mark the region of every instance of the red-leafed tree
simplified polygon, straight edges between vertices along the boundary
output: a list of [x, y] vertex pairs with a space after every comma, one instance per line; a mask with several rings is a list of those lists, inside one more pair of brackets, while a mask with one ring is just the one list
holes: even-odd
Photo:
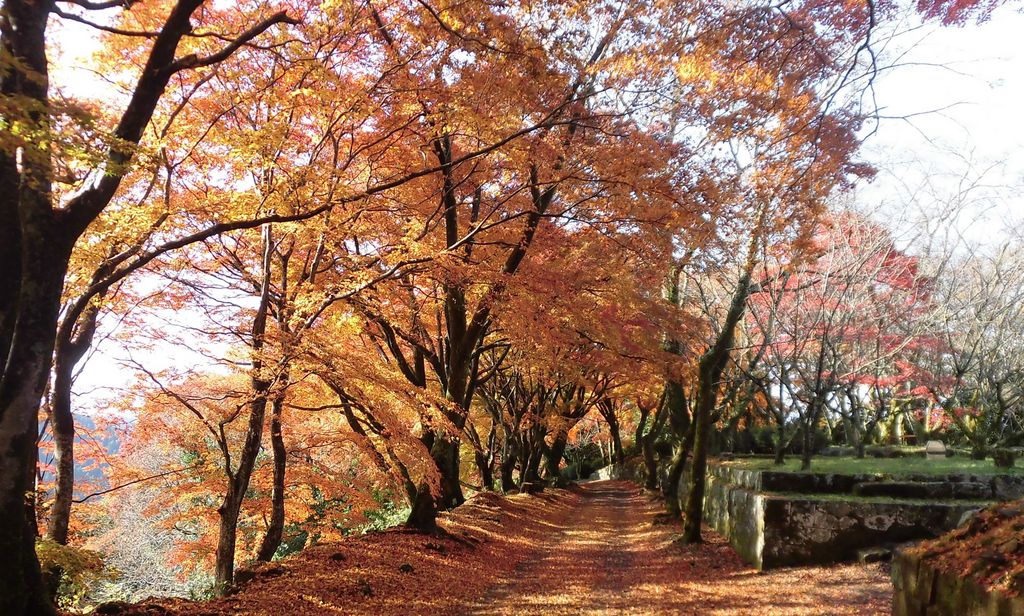
[[888, 231], [862, 215], [841, 211], [828, 215], [818, 227], [804, 255], [784, 255], [765, 273], [769, 280], [752, 298], [747, 328], [753, 345], [758, 348], [760, 363], [748, 376], [757, 382], [776, 427], [777, 463], [794, 431], [787, 434], [787, 423], [802, 437], [803, 466], [808, 468], [815, 446], [813, 436], [821, 421], [840, 416], [847, 441], [863, 456], [865, 442], [871, 438], [880, 423], [916, 406], [928, 376], [905, 360], [905, 356], [934, 342], [925, 328], [932, 302], [930, 281], [920, 275], [916, 260], [897, 249]]

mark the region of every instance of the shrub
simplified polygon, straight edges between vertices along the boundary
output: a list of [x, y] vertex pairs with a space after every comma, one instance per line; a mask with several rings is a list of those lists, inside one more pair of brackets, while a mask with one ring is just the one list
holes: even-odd
[[62, 545], [49, 539], [37, 539], [36, 544], [36, 552], [43, 571], [58, 571], [60, 576], [57, 592], [58, 607], [69, 610], [82, 608], [81, 603], [93, 586], [99, 582], [113, 580], [116, 573], [105, 566], [102, 555], [98, 552], [79, 547]]

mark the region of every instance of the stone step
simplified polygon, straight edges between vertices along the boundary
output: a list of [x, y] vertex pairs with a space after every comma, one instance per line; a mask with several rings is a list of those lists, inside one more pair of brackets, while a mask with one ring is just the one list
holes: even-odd
[[856, 554], [858, 562], [865, 564], [877, 562], [882, 562], [891, 560], [893, 555], [893, 546], [873, 546], [859, 549]]

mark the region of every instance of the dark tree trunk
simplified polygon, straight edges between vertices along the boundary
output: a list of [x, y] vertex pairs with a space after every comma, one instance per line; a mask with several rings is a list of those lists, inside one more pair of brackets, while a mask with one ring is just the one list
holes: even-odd
[[665, 384], [664, 404], [670, 427], [674, 438], [675, 446], [666, 481], [662, 487], [667, 509], [670, 515], [678, 517], [680, 513], [679, 498], [680, 483], [692, 444], [692, 422], [687, 408], [688, 404], [683, 386], [679, 381], [671, 380]]
[[252, 403], [246, 437], [238, 462], [238, 468], [233, 473], [228, 468], [228, 483], [222, 503], [218, 510], [220, 520], [218, 540], [215, 561], [215, 586], [219, 593], [226, 593], [233, 581], [234, 565], [236, 546], [237, 523], [245, 494], [248, 488], [255, 462], [260, 449], [267, 400], [265, 393], [270, 384], [264, 381], [258, 384], [256, 398]]
[[677, 447], [673, 455], [663, 489], [663, 493], [668, 513], [673, 517], [678, 518], [682, 512], [679, 493], [687, 461], [693, 447], [696, 424], [692, 422], [681, 445]]
[[[694, 437], [693, 444], [693, 459], [690, 476], [690, 486], [686, 501], [683, 538], [686, 543], [698, 543], [702, 541], [701, 527], [706, 476], [707, 444], [710, 434], [710, 411], [707, 404], [699, 400], [693, 430]], [[698, 393], [699, 398], [711, 394], [705, 392], [703, 383]], [[717, 386], [716, 382], [711, 386]]]
[[285, 487], [287, 452], [284, 445], [282, 429], [282, 415], [284, 403], [284, 395], [278, 395], [273, 399], [270, 432], [273, 457], [273, 482], [271, 518], [257, 555], [257, 560], [265, 562], [270, 561], [280, 546], [282, 540], [285, 517]]
[[475, 463], [480, 473], [482, 486], [485, 490], [494, 491], [494, 486], [493, 473], [491, 465], [491, 458], [486, 452], [478, 450], [474, 452]]
[[653, 442], [649, 438], [642, 441], [643, 454], [645, 469], [645, 475], [644, 488], [648, 490], [656, 490], [658, 487], [658, 471]]
[[822, 405], [818, 400], [816, 396], [808, 410], [809, 416], [808, 420], [804, 426], [802, 437], [801, 471], [809, 471], [811, 468], [812, 460], [814, 453], [814, 432], [820, 417]]
[[693, 462], [690, 475], [690, 487], [685, 510], [683, 541], [687, 543], [698, 543], [702, 541], [701, 528], [706, 477], [707, 449], [711, 426], [711, 414], [716, 406], [719, 382], [729, 357], [737, 325], [745, 310], [746, 302], [750, 292], [750, 280], [754, 261], [749, 257], [747, 266], [739, 280], [731, 301], [729, 311], [714, 345], [701, 358], [698, 369], [698, 386], [694, 424]]
[[421, 482], [418, 487], [409, 516], [406, 522], [406, 526], [425, 532], [433, 532], [437, 531], [437, 526], [436, 519], [439, 509], [435, 504], [433, 495], [431, 494], [430, 487], [426, 482]]
[[75, 428], [71, 405], [71, 383], [73, 364], [62, 357], [58, 349], [51, 400], [49, 407], [50, 424], [54, 441], [55, 489], [55, 495], [49, 514], [47, 533], [48, 538], [62, 545], [67, 544], [70, 514], [74, 487], [74, 450]]
[[[71, 246], [54, 251], [52, 246], [60, 241], [42, 220], [22, 225], [23, 266], [21, 277], [23, 281], [17, 306], [18, 316], [0, 386], [0, 553], [5, 555], [0, 561], [0, 613], [16, 615], [53, 613], [43, 582], [35, 550], [36, 530], [34, 508], [35, 492], [34, 483], [39, 404], [44, 392], [53, 351], [61, 290]], [[66, 472], [65, 481], [71, 478]]]
[[515, 453], [511, 448], [507, 448], [500, 464], [500, 479], [503, 492], [508, 493], [515, 485], [513, 475], [517, 462], [517, 457]]
[[863, 416], [863, 412], [859, 403], [851, 393], [847, 396], [851, 403], [853, 429], [852, 430], [857, 459], [863, 459], [865, 456], [865, 444], [868, 436], [867, 431]]
[[777, 425], [777, 435], [775, 447], [775, 455], [773, 463], [776, 465], [783, 465], [785, 462], [785, 451], [786, 447], [785, 430], [784, 421], [781, 419], [782, 413], [781, 407], [779, 413], [780, 419]]
[[801, 466], [800, 467], [800, 471], [809, 471], [811, 468], [811, 460], [812, 456], [811, 447], [812, 438], [810, 429], [805, 429], [802, 438]]
[[557, 479], [560, 475], [560, 465], [565, 453], [567, 446], [568, 434], [559, 432], [554, 438], [550, 447], [546, 448], [545, 453], [545, 465], [547, 474], [550, 478]]
[[[0, 384], [0, 555], [0, 613], [13, 615], [54, 613], [44, 588], [35, 548], [34, 484], [39, 404], [48, 378], [59, 308], [60, 297], [73, 239], [65, 234], [51, 208], [50, 190], [52, 174], [47, 145], [35, 140], [23, 146], [20, 171], [12, 148], [5, 144], [0, 153], [0, 186], [4, 191], [0, 200], [0, 254], [5, 258], [0, 269], [0, 364], [4, 367]], [[23, 96], [26, 102], [40, 103], [38, 110], [26, 109], [29, 120], [38, 123], [41, 130], [46, 130], [48, 92], [46, 46], [46, 28], [50, 2], [5, 2], [0, 17], [6, 69], [0, 75], [0, 90], [4, 96]]]
[[445, 511], [461, 505], [465, 500], [460, 481], [460, 440], [456, 438], [448, 439], [443, 437], [440, 441], [443, 458], [435, 458], [439, 463], [439, 469], [441, 469], [441, 479], [442, 495], [441, 506]]
[[642, 443], [646, 425], [650, 414], [650, 408], [644, 407], [639, 407], [640, 417], [634, 433], [633, 445], [636, 452], [640, 452], [642, 449]]
[[658, 470], [654, 447], [656, 436], [652, 429], [641, 441], [642, 450], [645, 467], [645, 477], [644, 488], [648, 490], [656, 490], [658, 486]]
[[243, 502], [261, 445], [268, 398], [273, 381], [263, 375], [264, 365], [263, 353], [270, 302], [271, 270], [274, 247], [271, 225], [265, 225], [263, 231], [263, 269], [260, 301], [252, 326], [250, 342], [253, 360], [250, 379], [252, 387], [249, 418], [242, 448], [238, 458], [237, 468], [232, 471], [229, 453], [229, 445], [225, 440], [220, 443], [224, 458], [225, 470], [228, 480], [223, 502], [218, 509], [220, 520], [218, 543], [215, 560], [215, 586], [218, 593], [226, 593], [233, 582], [237, 524]]
[[[76, 436], [72, 404], [73, 372], [92, 345], [98, 323], [99, 309], [97, 302], [105, 298], [108, 293], [105, 289], [93, 297], [83, 296], [78, 298], [63, 315], [64, 319], [57, 329], [53, 362], [53, 379], [49, 409], [50, 421], [54, 442], [56, 474], [54, 499], [49, 514], [47, 538], [64, 546], [67, 542], [74, 487], [74, 443]], [[116, 249], [112, 248], [107, 260], [94, 271], [91, 282], [95, 284], [111, 273], [110, 258], [116, 255]], [[53, 571], [46, 575], [59, 579], [60, 571]]]
[[[95, 304], [90, 304], [76, 320], [72, 314], [58, 329], [55, 343], [53, 377], [50, 404], [48, 410], [54, 443], [55, 463], [55, 489], [53, 503], [50, 509], [46, 537], [61, 545], [67, 545], [75, 478], [74, 443], [76, 437], [72, 403], [73, 371], [90, 347], [96, 330], [99, 310]], [[48, 588], [55, 594], [61, 575], [59, 568], [44, 572]], [[97, 276], [106, 272], [101, 267]]]
[[616, 464], [622, 465], [625, 461], [625, 455], [622, 444], [619, 426], [616, 419], [608, 423], [611, 436], [613, 456]]
[[[95, 308], [91, 322], [84, 323], [91, 329], [87, 334], [88, 340], [81, 345], [74, 345], [62, 331], [58, 331], [54, 354], [54, 373], [48, 410], [54, 449], [55, 483], [53, 503], [50, 508], [46, 537], [61, 545], [67, 545], [75, 476], [74, 450], [75, 428], [71, 399], [74, 366], [81, 358], [90, 343], [95, 326]], [[55, 601], [62, 572], [61, 568], [55, 566], [43, 571], [44, 580], [51, 600]]]
[[520, 478], [520, 490], [533, 492], [539, 490], [540, 486], [540, 467], [543, 457], [543, 450], [541, 446], [542, 442], [543, 436], [538, 436], [533, 447], [530, 448], [527, 456], [523, 463]]
[[655, 455], [655, 444], [663, 428], [668, 415], [667, 407], [664, 400], [656, 407], [650, 429], [642, 436], [640, 441], [644, 460], [646, 477], [644, 485], [645, 489], [654, 490], [658, 489], [658, 467]]
[[241, 508], [242, 497], [235, 493], [232, 480], [229, 486], [222, 503], [218, 510], [219, 520], [218, 543], [215, 556], [215, 582], [217, 594], [224, 595], [233, 581], [234, 564], [236, 545], [237, 523]]
[[464, 501], [459, 478], [458, 458], [459, 454], [459, 441], [451, 439], [445, 435], [436, 434], [430, 451], [431, 457], [439, 473], [440, 485], [440, 494], [434, 495], [426, 481], [420, 481], [410, 515], [406, 522], [407, 526], [428, 532], [436, 530], [436, 516], [438, 512], [456, 507]]

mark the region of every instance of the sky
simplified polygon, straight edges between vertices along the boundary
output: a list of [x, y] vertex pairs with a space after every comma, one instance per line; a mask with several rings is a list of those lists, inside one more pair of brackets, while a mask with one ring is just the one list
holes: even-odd
[[[977, 244], [997, 243], [1011, 230], [1010, 222], [1024, 218], [1024, 121], [1020, 110], [1024, 102], [1024, 52], [1020, 37], [1024, 30], [1024, 16], [1017, 8], [1001, 7], [987, 23], [954, 27], [928, 26], [907, 22], [897, 27], [896, 35], [879, 46], [881, 73], [873, 86], [881, 120], [867, 129], [862, 159], [878, 168], [875, 180], [856, 189], [856, 204], [898, 227], [906, 249], [914, 252], [922, 215], [932, 219], [929, 224], [939, 224], [954, 200], [967, 203], [954, 224], [957, 233]], [[113, 394], [103, 386], [125, 386], [130, 373], [118, 362], [117, 342], [101, 346], [84, 368], [78, 386], [77, 408], [102, 407], [102, 399]], [[172, 354], [148, 357], [154, 370], [179, 362], [196, 362], [200, 359], [180, 350]], [[84, 40], [72, 47], [83, 60], [95, 43]], [[87, 32], [72, 27], [64, 35], [80, 38]]]
[[970, 206], [956, 224], [969, 241], [984, 244], [1002, 240], [1012, 221], [1019, 221], [1024, 213], [1024, 199], [1020, 196], [1024, 178], [1024, 120], [1019, 109], [1024, 102], [1024, 57], [1020, 37], [1024, 29], [1024, 15], [1018, 9], [1003, 6], [986, 23], [954, 27], [929, 26], [914, 28], [910, 23], [885, 51], [884, 63], [898, 64], [879, 78], [875, 88], [881, 119], [867, 138], [861, 155], [878, 169], [876, 180], [858, 190], [858, 202], [870, 209], [881, 205], [890, 216], [914, 201], [926, 212], [938, 217], [946, 204], [961, 198]]

